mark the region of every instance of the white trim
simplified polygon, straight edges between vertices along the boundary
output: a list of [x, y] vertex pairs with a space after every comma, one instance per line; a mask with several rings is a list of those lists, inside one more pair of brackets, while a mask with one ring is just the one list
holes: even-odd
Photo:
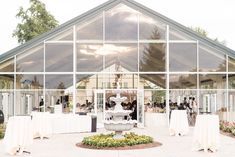
[[77, 59], [77, 55], [76, 42], [76, 33], [77, 35], [76, 31], [76, 27], [74, 24], [73, 29], [73, 111], [72, 111], [74, 115], [76, 112], [76, 94], [77, 96], [76, 87], [76, 73], [77, 67], [76, 69], [77, 65], [76, 67], [77, 64], [76, 63]]
[[166, 49], [166, 70], [167, 74], [166, 79], [166, 90], [167, 88], [166, 95], [166, 107], [167, 121], [169, 127], [170, 121], [170, 106], [169, 102], [170, 96], [168, 95], [170, 95], [169, 91], [170, 93], [169, 86], [169, 25], [167, 25], [166, 28], [166, 38], [167, 42]]

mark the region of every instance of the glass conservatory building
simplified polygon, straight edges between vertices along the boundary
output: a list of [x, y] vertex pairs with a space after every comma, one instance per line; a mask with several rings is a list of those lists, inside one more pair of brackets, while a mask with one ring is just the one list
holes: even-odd
[[96, 114], [100, 123], [105, 116], [105, 110], [112, 108], [114, 104], [108, 99], [116, 93], [114, 92], [119, 82], [122, 94], [128, 98], [123, 104], [123, 108], [130, 108], [132, 104], [137, 104], [137, 118], [139, 125], [150, 125], [167, 124], [167, 118], [171, 110], [182, 103], [184, 99], [195, 98], [198, 105], [198, 113], [207, 112], [219, 114], [221, 119], [235, 121], [235, 51], [207, 38], [203, 37], [184, 26], [132, 0], [111, 0], [101, 5], [34, 39], [5, 53], [0, 56], [0, 108], [4, 113], [7, 121], [8, 116], [29, 114], [33, 111], [48, 111], [53, 113], [53, 107], [58, 99], [62, 102], [64, 113], [76, 113], [83, 112]]

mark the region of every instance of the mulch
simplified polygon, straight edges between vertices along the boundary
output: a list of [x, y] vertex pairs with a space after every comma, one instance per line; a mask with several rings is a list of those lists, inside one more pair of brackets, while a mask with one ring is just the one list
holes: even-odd
[[105, 150], [126, 150], [141, 149], [145, 149], [149, 148], [158, 147], [162, 145], [162, 143], [158, 142], [155, 141], [155, 142], [147, 144], [141, 144], [132, 146], [116, 147], [110, 147], [98, 148], [91, 146], [85, 145], [81, 143], [77, 143], [76, 146], [82, 148], [90, 149]]
[[235, 138], [235, 136], [231, 133], [226, 132], [222, 131], [220, 131], [221, 134], [232, 138]]

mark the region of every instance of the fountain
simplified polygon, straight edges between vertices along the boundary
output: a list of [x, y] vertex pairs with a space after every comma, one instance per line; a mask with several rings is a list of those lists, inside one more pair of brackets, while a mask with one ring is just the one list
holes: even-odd
[[[116, 104], [114, 110], [110, 110], [106, 111], [106, 114], [113, 118], [111, 119], [105, 119], [104, 121], [104, 125], [105, 129], [111, 131], [115, 131], [115, 135], [112, 137], [115, 139], [121, 139], [125, 137], [122, 134], [123, 131], [127, 131], [132, 129], [137, 121], [135, 120], [131, 120], [130, 116], [128, 115], [133, 111], [129, 110], [123, 110], [121, 103], [127, 99], [126, 97], [121, 97], [120, 94], [121, 92], [119, 83], [117, 81], [117, 90], [115, 90], [116, 94], [116, 97], [111, 97], [110, 100], [115, 102]], [[128, 117], [126, 121], [124, 118], [126, 116]]]

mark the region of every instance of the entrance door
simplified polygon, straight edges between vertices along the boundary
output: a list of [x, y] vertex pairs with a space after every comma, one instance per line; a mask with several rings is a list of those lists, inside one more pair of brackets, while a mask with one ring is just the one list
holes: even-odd
[[105, 117], [104, 113], [105, 107], [105, 94], [104, 90], [95, 90], [95, 113], [97, 116], [97, 122], [98, 124], [102, 124]]
[[210, 112], [210, 104], [211, 106], [210, 101], [210, 95], [209, 94], [205, 94], [204, 96], [203, 94], [203, 112]]

